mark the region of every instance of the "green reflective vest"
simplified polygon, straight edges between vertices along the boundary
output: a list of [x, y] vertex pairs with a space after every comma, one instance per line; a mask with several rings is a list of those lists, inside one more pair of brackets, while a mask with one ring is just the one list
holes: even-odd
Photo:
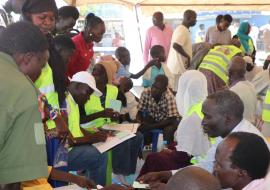
[[221, 46], [217, 46], [210, 50], [203, 60], [199, 67], [200, 70], [200, 68], [209, 70], [213, 72], [214, 73], [227, 84], [228, 82], [228, 70], [229, 64], [232, 58], [237, 54], [242, 52], [240, 49], [235, 46], [231, 45], [223, 45]]
[[264, 101], [263, 105], [262, 116], [262, 120], [265, 122], [270, 122], [270, 88], [268, 88]]
[[254, 50], [254, 45], [252, 39], [249, 39], [248, 42], [249, 49], [247, 53], [243, 45], [241, 44], [240, 48], [243, 54], [252, 54], [253, 53], [255, 49]]
[[74, 138], [84, 137], [82, 136], [84, 136], [82, 132], [81, 133], [80, 124], [80, 114], [78, 105], [76, 103], [72, 97], [71, 94], [68, 94], [66, 98], [66, 101], [69, 108], [70, 109], [68, 115], [68, 127], [70, 131]]
[[[52, 107], [59, 109], [58, 95], [55, 89], [53, 81], [53, 76], [51, 68], [48, 63], [47, 63], [43, 69], [42, 70], [41, 74], [37, 80], [35, 81], [35, 85], [43, 95], [44, 93], [49, 103]], [[51, 120], [48, 120], [46, 123], [48, 127], [48, 129], [52, 129], [56, 127], [55, 122]]]
[[[104, 110], [104, 106], [103, 108], [102, 105], [100, 101], [100, 98], [92, 94], [87, 102], [84, 107], [86, 115], [90, 115], [97, 112]], [[93, 128], [97, 128], [101, 127], [105, 124], [107, 123], [111, 123], [111, 120], [108, 118], [98, 118], [90, 122], [83, 124], [81, 124], [82, 127], [91, 132], [92, 130], [93, 132]], [[118, 88], [115, 86], [108, 84], [107, 83], [106, 90], [107, 88], [105, 104], [105, 108], [109, 108], [111, 99], [112, 100], [116, 100], [118, 95]]]

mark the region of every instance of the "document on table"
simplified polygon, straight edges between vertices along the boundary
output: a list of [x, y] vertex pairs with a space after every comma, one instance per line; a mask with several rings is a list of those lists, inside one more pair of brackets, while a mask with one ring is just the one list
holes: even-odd
[[150, 188], [149, 184], [142, 184], [136, 181], [134, 181], [133, 186], [133, 188], [138, 189], [150, 189]]
[[[68, 185], [70, 186], [66, 186], [55, 188], [53, 189], [55, 190], [86, 190], [86, 188], [82, 188], [77, 185]], [[92, 190], [94, 190], [93, 188]]]
[[[86, 188], [82, 188], [75, 184], [74, 185], [70, 185], [56, 188], [53, 189], [55, 190], [88, 190]], [[97, 184], [97, 189], [92, 189], [90, 190], [95, 190], [103, 188], [102, 186], [98, 185]]]
[[97, 148], [97, 150], [101, 153], [103, 153], [114, 147], [119, 144], [137, 135], [135, 135], [135, 134], [123, 131], [118, 131], [114, 133], [115, 136], [108, 137], [106, 141], [107, 142], [101, 142], [93, 144], [93, 146]]
[[125, 124], [117, 124], [105, 125], [101, 128], [103, 129], [110, 130], [123, 131], [131, 133], [136, 133], [138, 128], [140, 124], [136, 123], [129, 123]]

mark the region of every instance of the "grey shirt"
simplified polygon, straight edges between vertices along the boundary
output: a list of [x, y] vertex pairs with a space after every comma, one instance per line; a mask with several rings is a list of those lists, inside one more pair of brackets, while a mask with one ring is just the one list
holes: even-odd
[[217, 26], [211, 26], [213, 27], [209, 27], [206, 34], [205, 42], [208, 42], [212, 44], [216, 44], [227, 45], [230, 43], [231, 39], [231, 33], [228, 29], [224, 31], [219, 31], [217, 28]]

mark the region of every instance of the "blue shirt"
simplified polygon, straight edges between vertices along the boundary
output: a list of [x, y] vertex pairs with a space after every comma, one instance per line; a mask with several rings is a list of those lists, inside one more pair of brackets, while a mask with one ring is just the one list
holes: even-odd
[[120, 64], [120, 66], [116, 74], [117, 78], [122, 77], [128, 77], [128, 79], [131, 75], [132, 74], [128, 71], [124, 65]]
[[151, 76], [150, 80], [144, 79], [143, 78], [143, 82], [142, 86], [146, 88], [149, 87], [151, 87], [152, 86], [154, 82], [156, 77], [159, 75], [165, 75], [165, 73], [163, 68], [161, 65], [160, 70], [158, 67], [154, 66], [153, 66], [149, 69], [151, 69]]

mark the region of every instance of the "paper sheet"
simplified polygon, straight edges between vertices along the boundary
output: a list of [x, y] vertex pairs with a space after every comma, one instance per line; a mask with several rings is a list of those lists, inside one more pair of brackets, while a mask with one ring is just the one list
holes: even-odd
[[[53, 189], [57, 190], [87, 190], [84, 188], [82, 188], [77, 185], [68, 185], [70, 186], [66, 186], [55, 188]], [[92, 190], [94, 190], [93, 188]]]
[[133, 188], [140, 189], [150, 189], [149, 184], [142, 184], [136, 181], [134, 181], [133, 186]]
[[118, 100], [112, 100], [114, 99], [110, 100], [109, 108], [110, 108], [117, 112], [120, 112], [122, 107], [122, 102]]
[[100, 153], [103, 153], [114, 147], [119, 144], [137, 135], [130, 133], [123, 134], [125, 133], [121, 132], [120, 132], [113, 137], [108, 137], [106, 141], [107, 142], [102, 142], [93, 144], [93, 146], [95, 146]]
[[115, 124], [109, 125], [105, 125], [101, 128], [108, 130], [112, 130], [123, 131], [132, 133], [136, 133], [138, 128], [140, 124], [136, 123], [129, 123], [127, 124]]

